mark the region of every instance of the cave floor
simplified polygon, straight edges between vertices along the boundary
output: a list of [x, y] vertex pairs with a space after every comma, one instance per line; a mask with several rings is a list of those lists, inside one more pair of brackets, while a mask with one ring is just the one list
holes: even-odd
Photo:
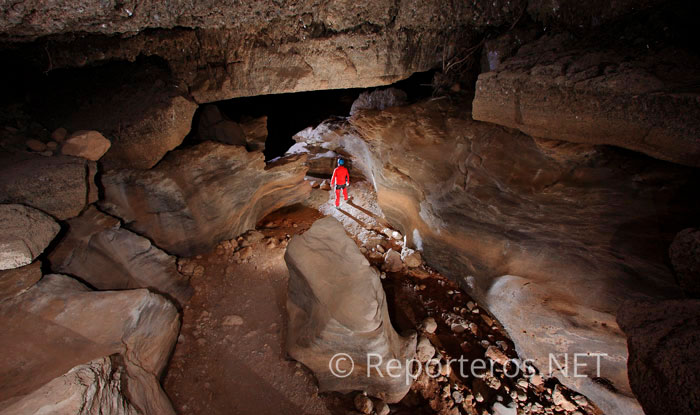
[[[351, 202], [337, 210], [333, 207], [331, 192], [315, 189], [305, 204], [280, 209], [261, 220], [257, 229], [264, 237], [250, 245], [248, 257], [220, 245], [213, 252], [188, 259], [201, 269], [190, 278], [196, 293], [183, 308], [183, 323], [180, 335], [164, 379], [164, 388], [179, 414], [346, 414], [352, 407], [352, 396], [335, 393], [319, 393], [313, 374], [302, 365], [287, 357], [284, 345], [286, 329], [286, 299], [288, 272], [283, 258], [288, 238], [309, 229], [315, 220], [330, 214], [340, 220], [359, 246], [366, 246], [385, 224], [370, 185], [360, 181], [350, 188]], [[448, 279], [424, 265], [418, 268], [388, 274], [383, 281], [392, 322], [397, 331], [417, 329], [425, 317], [433, 316], [439, 324], [436, 333], [427, 335], [443, 358], [483, 358], [486, 348], [499, 342], [509, 358], [517, 357], [512, 343], [501, 326]], [[454, 363], [452, 373], [439, 377], [420, 376], [405, 399], [391, 407], [393, 414], [491, 414], [494, 403], [517, 401], [517, 380], [500, 375], [500, 387], [495, 389], [481, 379], [460, 376]], [[552, 378], [542, 384], [525, 388], [526, 399], [519, 402], [519, 413], [571, 414], [552, 402], [552, 390], [558, 383]], [[597, 415], [601, 412], [582, 397], [558, 385], [570, 402], [576, 401], [578, 414]], [[476, 325], [474, 332], [453, 333], [449, 321], [455, 318]], [[382, 255], [370, 249], [367, 253], [369, 262], [380, 268]], [[401, 251], [400, 241], [388, 239], [385, 247]], [[461, 404], [455, 404], [452, 394], [456, 391], [466, 398]], [[529, 406], [531, 412], [521, 411]]]

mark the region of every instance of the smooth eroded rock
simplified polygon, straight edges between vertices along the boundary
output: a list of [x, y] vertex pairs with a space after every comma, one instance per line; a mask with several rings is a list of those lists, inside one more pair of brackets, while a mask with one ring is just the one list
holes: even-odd
[[115, 290], [139, 288], [147, 288], [175, 299], [182, 305], [194, 294], [187, 278], [178, 272], [176, 258], [167, 254], [154, 245], [147, 239], [121, 227], [119, 220], [101, 212], [94, 207], [91, 207], [81, 215], [68, 221], [68, 231], [48, 257], [53, 271], [77, 276], [99, 290]]
[[76, 367], [107, 356], [117, 355], [124, 364], [121, 387], [126, 389], [125, 395], [134, 406], [149, 414], [175, 414], [158, 381], [177, 338], [180, 322], [176, 308], [164, 298], [145, 289], [136, 290], [99, 292], [91, 291], [76, 280], [62, 275], [51, 274], [46, 276], [26, 292], [0, 304], [0, 325], [4, 328], [0, 341], [0, 378], [4, 379], [0, 390], [0, 409], [23, 402], [52, 403], [51, 399], [75, 401], [67, 396], [74, 389], [70, 386], [61, 387], [63, 391], [55, 395], [42, 395], [54, 389], [45, 385]]
[[58, 155], [51, 157], [45, 157], [38, 155], [0, 153], [0, 203], [14, 203], [30, 206], [49, 214], [59, 220], [63, 220], [76, 216], [84, 209], [86, 205], [97, 200], [98, 196], [98, 190], [94, 183], [96, 168], [95, 162], [68, 156]]
[[100, 205], [109, 213], [122, 219], [125, 227], [149, 238], [161, 249], [179, 256], [190, 256], [206, 252], [223, 240], [229, 240], [254, 227], [258, 220], [275, 210], [304, 200], [312, 189], [302, 181], [306, 171], [304, 164], [305, 156], [290, 157], [266, 166], [261, 152], [248, 152], [245, 148], [207, 141], [192, 147], [172, 152], [156, 167], [148, 171], [126, 170], [108, 172], [103, 175], [104, 199]]
[[34, 208], [16, 204], [0, 204], [0, 271], [19, 267], [29, 264], [42, 253], [60, 231], [60, 225], [48, 215]]
[[[377, 271], [371, 267], [352, 240], [346, 235], [342, 224], [330, 216], [315, 222], [308, 231], [291, 239], [284, 257], [290, 272], [287, 307], [289, 322], [287, 340], [287, 352], [314, 372], [321, 391], [334, 391], [347, 392], [360, 390], [391, 403], [400, 401], [408, 391], [411, 384], [406, 381], [406, 361], [414, 356], [416, 345], [416, 334], [401, 338], [394, 330], [389, 319], [385, 295]], [[395, 376], [388, 376], [387, 365], [393, 359], [397, 359], [401, 366], [391, 371]], [[367, 377], [368, 363], [379, 366], [383, 378], [373, 369]], [[339, 358], [339, 353], [344, 353], [344, 359]]]

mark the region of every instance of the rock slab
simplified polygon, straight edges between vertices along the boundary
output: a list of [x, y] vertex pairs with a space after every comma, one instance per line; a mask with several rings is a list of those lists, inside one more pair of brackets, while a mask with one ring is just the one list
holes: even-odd
[[[501, 63], [494, 71], [481, 74], [478, 78], [473, 106], [474, 120], [486, 121], [517, 129], [531, 136], [581, 143], [614, 145], [644, 153], [655, 158], [700, 168], [700, 103], [696, 93], [688, 85], [700, 79], [700, 59], [688, 52], [669, 47], [660, 52], [638, 54], [623, 48], [599, 48], [600, 42], [588, 48], [580, 40], [563, 35], [545, 37], [520, 48], [516, 56]], [[679, 78], [674, 70], [662, 71], [656, 69], [662, 63], [671, 67], [684, 68], [688, 71]]]
[[[290, 272], [287, 306], [289, 322], [287, 337], [287, 353], [311, 369], [318, 380], [321, 391], [339, 391], [344, 393], [359, 390], [391, 403], [398, 402], [408, 392], [411, 382], [406, 381], [406, 360], [413, 358], [416, 347], [416, 333], [405, 337], [399, 336], [392, 327], [389, 318], [385, 295], [377, 271], [371, 267], [352, 240], [346, 235], [342, 224], [332, 217], [326, 217], [315, 222], [308, 231], [291, 239], [284, 257]], [[376, 354], [372, 362], [379, 363], [383, 378], [373, 370], [368, 377], [368, 354]], [[401, 365], [394, 377], [387, 374], [385, 365], [392, 359], [397, 359]], [[349, 360], [333, 359], [337, 353], [343, 353], [355, 363], [351, 369]], [[342, 378], [338, 373], [348, 374]]]
[[[52, 386], [36, 394], [33, 393], [78, 366], [114, 355], [123, 363], [124, 372], [121, 376], [121, 387], [126, 389], [125, 395], [133, 406], [148, 414], [174, 414], [173, 408], [158, 382], [177, 337], [180, 321], [176, 308], [164, 298], [145, 289], [121, 291], [93, 292], [76, 280], [62, 275], [52, 274], [45, 276], [26, 292], [0, 304], [0, 321], [4, 334], [0, 339], [0, 377], [3, 381], [0, 391], [0, 408], [6, 409], [10, 405], [30, 405], [34, 408], [46, 407], [59, 401], [74, 402], [83, 398], [68, 396], [74, 393], [82, 394], [80, 385]], [[102, 375], [91, 376], [95, 381], [89, 389], [95, 391]], [[57, 395], [42, 393], [58, 389]], [[107, 392], [109, 396], [116, 397], [115, 393]]]
[[99, 290], [118, 290], [138, 288], [147, 288], [170, 297], [182, 304], [190, 298], [193, 292], [188, 279], [177, 271], [176, 258], [167, 254], [152, 244], [148, 239], [120, 227], [119, 220], [101, 212], [94, 207], [91, 207], [81, 215], [68, 221], [68, 231], [48, 257], [53, 271], [77, 276]]

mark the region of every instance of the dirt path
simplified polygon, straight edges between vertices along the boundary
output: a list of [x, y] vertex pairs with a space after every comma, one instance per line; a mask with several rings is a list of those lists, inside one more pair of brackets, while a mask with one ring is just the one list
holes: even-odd
[[266, 238], [252, 244], [252, 255], [239, 264], [235, 262], [233, 252], [219, 248], [213, 252], [194, 259], [193, 264], [204, 268], [204, 273], [196, 272], [190, 280], [196, 292], [184, 309], [182, 331], [163, 385], [179, 414], [330, 414], [328, 407], [333, 407], [334, 399], [318, 396], [314, 378], [301, 366], [286, 358], [284, 347], [286, 293], [288, 273], [283, 258], [286, 243], [269, 246], [267, 240], [286, 241], [286, 236], [302, 232], [321, 216], [317, 210], [301, 208], [277, 212], [266, 219], [280, 225], [272, 229], [261, 229]]

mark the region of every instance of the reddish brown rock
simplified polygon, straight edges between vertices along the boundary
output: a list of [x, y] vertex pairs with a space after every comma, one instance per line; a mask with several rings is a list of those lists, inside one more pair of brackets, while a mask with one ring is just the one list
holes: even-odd
[[254, 227], [257, 221], [269, 213], [283, 206], [300, 202], [307, 197], [312, 189], [302, 181], [307, 170], [304, 164], [305, 156], [293, 156], [266, 166], [261, 152], [246, 152], [245, 147], [233, 146], [208, 141], [189, 148], [172, 152], [156, 167], [148, 171], [126, 170], [105, 173], [101, 179], [105, 190], [101, 206], [110, 213], [124, 220], [125, 227], [149, 238], [159, 247], [170, 253], [180, 256], [190, 256], [208, 251], [221, 241], [231, 239]]
[[26, 141], [26, 147], [32, 151], [38, 152], [42, 152], [46, 150], [47, 149], [47, 145], [43, 142], [39, 140], [33, 139], [31, 139]]
[[91, 207], [81, 215], [68, 221], [68, 231], [48, 257], [53, 271], [73, 275], [100, 290], [117, 290], [139, 288], [147, 288], [170, 297], [182, 304], [190, 298], [193, 292], [186, 277], [179, 273], [177, 269], [176, 258], [167, 254], [151, 244], [149, 240], [120, 227], [120, 221]]
[[[35, 391], [49, 392], [53, 387], [45, 390], [47, 383], [62, 376], [77, 366], [109, 356], [114, 356], [124, 364], [120, 383], [130, 403], [145, 413], [160, 414], [175, 414], [158, 381], [177, 337], [180, 323], [176, 308], [162, 297], [143, 289], [139, 290], [104, 292], [91, 291], [77, 281], [63, 275], [47, 275], [25, 293], [0, 303], [0, 322], [4, 332], [0, 339], [0, 377], [4, 380], [0, 389], [0, 408], [15, 413], [5, 408], [24, 408], [37, 398]], [[56, 401], [43, 400], [47, 406], [67, 398], [70, 387], [53, 396]], [[105, 392], [108, 396], [118, 396]]]
[[[473, 105], [473, 118], [517, 129], [531, 136], [581, 143], [614, 145], [641, 152], [656, 158], [690, 166], [700, 167], [700, 101], [689, 85], [700, 80], [700, 58], [686, 51], [668, 47], [650, 52], [620, 45], [600, 48], [600, 43], [591, 44], [566, 35], [548, 36], [520, 48], [516, 56], [501, 63], [495, 71], [480, 74]], [[669, 71], [658, 70], [659, 65], [668, 65]]]
[[67, 130], [62, 127], [60, 127], [56, 129], [51, 133], [51, 139], [59, 143], [63, 142], [66, 138], [68, 134]]
[[111, 142], [98, 132], [94, 131], [81, 130], [73, 133], [66, 139], [61, 148], [61, 153], [65, 155], [80, 157], [90, 160], [95, 161], [99, 160], [108, 150], [111, 146]]
[[36, 282], [40, 280], [42, 276], [40, 261], [36, 261], [29, 265], [13, 269], [0, 271], [0, 302], [16, 296], [22, 293], [33, 286]]
[[0, 203], [11, 203], [22, 204], [33, 207], [49, 214], [57, 219], [63, 220], [76, 216], [84, 209], [86, 205], [97, 200], [98, 192], [94, 182], [94, 176], [96, 172], [96, 166], [94, 162], [74, 157], [59, 155], [52, 157], [28, 154], [16, 154], [0, 153]]

